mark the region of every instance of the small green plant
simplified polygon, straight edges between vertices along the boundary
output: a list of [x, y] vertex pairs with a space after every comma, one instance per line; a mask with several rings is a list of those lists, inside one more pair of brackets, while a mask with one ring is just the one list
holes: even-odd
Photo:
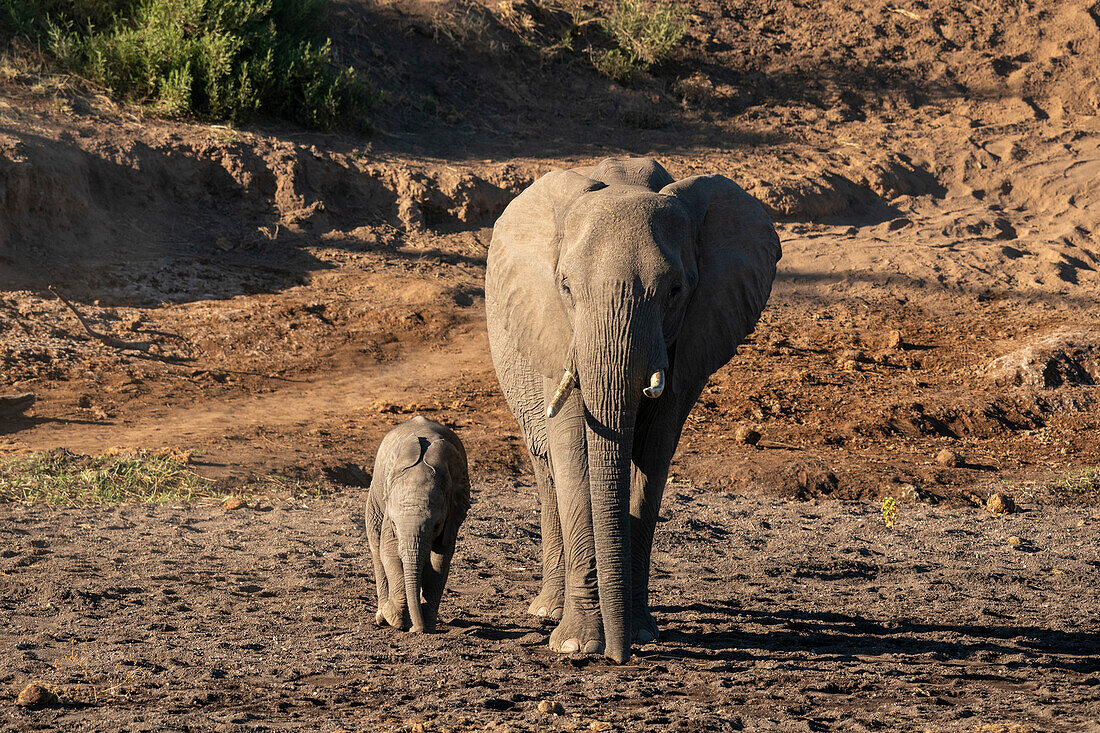
[[898, 516], [898, 509], [896, 500], [892, 497], [888, 496], [882, 500], [881, 512], [884, 522], [889, 529], [896, 523]]
[[211, 481], [195, 474], [187, 465], [187, 455], [163, 451], [137, 451], [84, 456], [60, 450], [0, 457], [0, 501], [60, 505], [112, 504], [125, 503], [159, 503], [194, 500], [218, 495]]
[[620, 48], [613, 49], [596, 52], [593, 57], [593, 63], [596, 69], [606, 76], [621, 83], [629, 82], [638, 71], [638, 67]]
[[616, 48], [596, 55], [594, 61], [600, 71], [618, 81], [627, 81], [634, 75], [666, 60], [686, 33], [686, 12], [681, 6], [668, 0], [616, 0], [611, 12], [601, 21], [601, 27], [615, 42]]
[[1081, 494], [1096, 492], [1100, 492], [1100, 466], [1094, 466], [1065, 473], [1047, 482], [1047, 487], [1066, 493]]

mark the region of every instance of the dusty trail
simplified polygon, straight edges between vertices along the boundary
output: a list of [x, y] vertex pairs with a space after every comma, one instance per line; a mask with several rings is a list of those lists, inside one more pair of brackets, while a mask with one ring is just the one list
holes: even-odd
[[[212, 436], [231, 442], [244, 441], [259, 454], [253, 459], [261, 465], [274, 459], [288, 465], [309, 461], [311, 449], [296, 444], [295, 435], [305, 431], [339, 430], [343, 422], [362, 420], [363, 416], [415, 412], [425, 407], [438, 409], [442, 390], [458, 389], [463, 383], [481, 386], [494, 379], [483, 323], [473, 322], [451, 332], [444, 343], [436, 345], [413, 345], [401, 352], [399, 359], [365, 368], [329, 372], [321, 370], [304, 376], [270, 381], [268, 388], [256, 393], [234, 394], [218, 399], [152, 406], [146, 410], [130, 412], [124, 417], [82, 427], [77, 435], [72, 426], [63, 422], [45, 422], [20, 438], [39, 448], [62, 447], [79, 452], [98, 453], [112, 447], [157, 448], [168, 446], [206, 445]], [[257, 470], [255, 465], [232, 466], [232, 459], [247, 447], [237, 444], [229, 448], [216, 442], [209, 445], [197, 463], [232, 473]]]

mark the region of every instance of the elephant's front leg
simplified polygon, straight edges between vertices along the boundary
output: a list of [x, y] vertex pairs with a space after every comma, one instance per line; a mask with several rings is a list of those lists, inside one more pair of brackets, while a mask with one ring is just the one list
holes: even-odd
[[600, 653], [604, 648], [603, 628], [598, 594], [586, 447], [584, 410], [579, 391], [574, 391], [557, 416], [547, 421], [547, 434], [564, 544], [565, 596], [562, 620], [551, 634], [550, 643], [552, 649], [565, 653], [579, 652]]
[[639, 415], [635, 432], [631, 485], [631, 509], [632, 631], [634, 640], [644, 644], [658, 638], [658, 629], [649, 607], [648, 584], [654, 535], [670, 465], [687, 415], [702, 389], [701, 384], [698, 389], [685, 395], [678, 395], [668, 391], [659, 399], [644, 403]]
[[423, 601], [422, 610], [426, 630], [431, 631], [435, 629], [438, 617], [438, 611], [449, 573], [450, 564], [455, 548], [455, 543], [443, 541], [439, 548], [433, 547], [431, 551], [429, 564], [424, 568], [422, 579], [422, 587]]
[[366, 519], [366, 532], [372, 557], [377, 601], [375, 623], [381, 625], [386, 621], [382, 610], [389, 597], [389, 585], [382, 559], [382, 550], [381, 535], [384, 516], [381, 508], [371, 495], [367, 500]]
[[389, 597], [381, 607], [379, 612], [385, 622], [394, 628], [407, 629], [411, 624], [407, 609], [404, 575], [393, 524], [387, 517], [383, 523], [380, 540], [382, 563], [388, 582]]

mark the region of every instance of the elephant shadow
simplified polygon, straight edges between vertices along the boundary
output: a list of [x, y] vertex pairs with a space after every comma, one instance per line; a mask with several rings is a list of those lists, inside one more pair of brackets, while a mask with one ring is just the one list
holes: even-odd
[[[1038, 666], [1082, 673], [1100, 673], [1100, 661], [1094, 654], [1100, 646], [1100, 633], [1091, 631], [1068, 631], [1033, 625], [986, 625], [931, 623], [899, 618], [885, 621], [847, 613], [782, 609], [746, 609], [731, 601], [655, 606], [652, 610], [664, 618], [659, 651], [649, 652], [664, 658], [745, 661], [765, 656], [789, 653], [812, 654], [816, 662], [851, 662], [883, 655], [924, 655], [936, 661], [967, 660], [982, 652], [1025, 657], [1004, 664], [1007, 668]], [[699, 632], [676, 629], [676, 617], [691, 613], [691, 621], [715, 630]], [[744, 630], [744, 626], [770, 626], [767, 631]]]

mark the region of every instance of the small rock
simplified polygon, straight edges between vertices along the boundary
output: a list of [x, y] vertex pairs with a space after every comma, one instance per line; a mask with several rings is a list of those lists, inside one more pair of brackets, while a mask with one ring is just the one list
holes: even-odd
[[986, 509], [990, 512], [996, 514], [1008, 514], [1013, 513], [1016, 509], [1014, 502], [1009, 496], [999, 493], [995, 493], [988, 497], [986, 504]]
[[23, 412], [34, 404], [36, 397], [33, 392], [28, 392], [24, 393], [7, 395], [0, 395], [0, 415], [7, 415], [14, 416]]
[[224, 499], [222, 503], [224, 510], [230, 511], [246, 507], [247, 505], [240, 497], [234, 496], [229, 496]]
[[761, 435], [758, 431], [747, 425], [742, 424], [737, 427], [735, 431], [734, 438], [738, 444], [755, 446], [759, 442]]
[[892, 330], [887, 335], [886, 347], [889, 349], [900, 349], [905, 346], [902, 334], [900, 330]]
[[949, 449], [942, 449], [936, 456], [935, 461], [941, 465], [952, 468], [961, 466], [964, 463], [962, 457], [957, 453]]
[[843, 360], [840, 366], [844, 370], [842, 371], [851, 372], [859, 371], [860, 366], [858, 361], [854, 360]]
[[1010, 545], [1017, 546], [1021, 546], [1022, 542], [1021, 538], [1017, 536], [1010, 536], [1007, 541]]
[[915, 485], [906, 483], [900, 486], [898, 490], [898, 500], [906, 502], [917, 502], [921, 501], [921, 492]]
[[19, 694], [16, 701], [18, 705], [28, 707], [43, 707], [55, 704], [59, 701], [57, 695], [41, 684], [37, 682], [32, 682]]
[[401, 408], [397, 405], [391, 402], [381, 401], [373, 403], [373, 411], [380, 413], [397, 413], [401, 411]]
[[537, 709], [540, 713], [560, 715], [565, 713], [565, 710], [561, 703], [555, 701], [543, 700], [538, 703]]

